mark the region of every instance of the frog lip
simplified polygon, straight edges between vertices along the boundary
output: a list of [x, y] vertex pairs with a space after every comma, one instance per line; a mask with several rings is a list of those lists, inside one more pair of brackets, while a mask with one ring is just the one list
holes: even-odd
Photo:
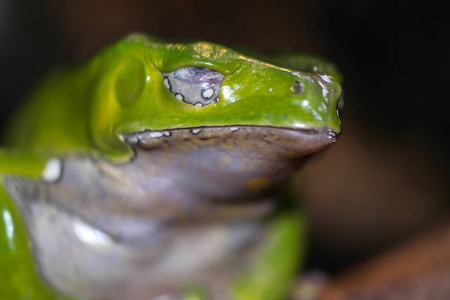
[[225, 131], [236, 132], [242, 129], [265, 129], [296, 132], [301, 134], [310, 135], [326, 135], [329, 139], [330, 143], [336, 142], [340, 133], [326, 127], [317, 129], [282, 127], [263, 125], [252, 125], [239, 124], [235, 125], [209, 126], [188, 127], [167, 129], [157, 129], [159, 130], [146, 129], [132, 133], [121, 134], [121, 137], [125, 142], [133, 144], [139, 143], [139, 140], [146, 139], [156, 139], [168, 137], [171, 137], [174, 132], [182, 132], [186, 133], [189, 132], [193, 135], [197, 135], [203, 131], [210, 130], [221, 130]]
[[209, 147], [213, 144], [217, 145], [217, 141], [228, 141], [238, 148], [245, 150], [251, 147], [265, 147], [280, 153], [284, 156], [295, 157], [312, 154], [325, 148], [337, 141], [339, 134], [332, 130], [326, 127], [317, 129], [281, 127], [258, 125], [239, 125], [190, 127], [159, 130], [153, 130], [147, 129], [133, 133], [125, 134], [121, 136], [123, 141], [134, 147], [149, 149], [160, 147], [173, 147], [186, 149], [190, 147], [188, 144], [195, 144], [195, 147]]

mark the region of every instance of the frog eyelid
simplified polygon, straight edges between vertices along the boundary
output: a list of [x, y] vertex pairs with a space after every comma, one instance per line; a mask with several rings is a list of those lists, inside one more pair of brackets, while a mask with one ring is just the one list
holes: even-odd
[[169, 73], [161, 73], [163, 77], [163, 82], [165, 86], [175, 97], [178, 100], [194, 106], [199, 106], [203, 107], [218, 101], [221, 86], [225, 75], [212, 69], [204, 67], [191, 66], [187, 67], [183, 67], [175, 70]]

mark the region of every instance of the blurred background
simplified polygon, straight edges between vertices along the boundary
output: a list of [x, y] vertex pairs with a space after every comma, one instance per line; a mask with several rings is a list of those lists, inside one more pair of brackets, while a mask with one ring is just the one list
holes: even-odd
[[450, 21], [444, 1], [341, 0], [215, 1], [186, 0], [170, 1], [117, 0], [0, 0], [0, 127], [44, 74], [56, 66], [83, 61], [105, 46], [132, 32], [138, 31], [166, 38], [185, 38], [229, 44], [241, 44], [264, 50], [276, 48], [290, 48], [327, 57], [337, 65], [344, 74], [345, 108], [343, 116], [344, 132], [336, 145], [313, 159], [298, 178], [298, 185], [302, 187], [302, 199], [310, 217], [311, 230], [308, 269], [318, 269], [337, 274], [411, 238], [418, 232], [437, 225], [448, 216], [450, 164], [448, 147], [450, 102], [449, 96], [450, 78]]

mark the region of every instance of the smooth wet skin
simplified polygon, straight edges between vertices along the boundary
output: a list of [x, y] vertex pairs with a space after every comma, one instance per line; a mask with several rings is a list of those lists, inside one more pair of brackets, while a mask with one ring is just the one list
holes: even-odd
[[[74, 69], [56, 72], [43, 82], [23, 108], [13, 117], [5, 136], [6, 147], [0, 151], [0, 203], [3, 217], [0, 223], [0, 281], [12, 283], [0, 288], [0, 296], [10, 299], [65, 299], [63, 294], [79, 299], [155, 299], [162, 295], [177, 300], [192, 294], [202, 295], [199, 299], [284, 299], [302, 260], [304, 234], [302, 214], [279, 189], [283, 181], [300, 167], [308, 156], [334, 143], [341, 129], [336, 107], [341, 91], [334, 66], [321, 60], [320, 64], [308, 63], [308, 57], [274, 58], [278, 65], [263, 62], [213, 43], [171, 44], [141, 35], [132, 35], [103, 51], [86, 63]], [[306, 66], [302, 69], [288, 69], [294, 63]]]

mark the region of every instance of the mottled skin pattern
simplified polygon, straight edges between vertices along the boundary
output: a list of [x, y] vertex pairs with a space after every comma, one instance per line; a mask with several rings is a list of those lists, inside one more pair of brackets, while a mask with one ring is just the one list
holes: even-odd
[[67, 295], [81, 299], [155, 299], [163, 295], [169, 300], [193, 296], [197, 299], [283, 299], [288, 293], [302, 259], [304, 236], [302, 215], [279, 185], [300, 167], [308, 156], [334, 143], [341, 129], [337, 114], [340, 86], [333, 76], [339, 78], [334, 66], [316, 58], [301, 56], [272, 56], [272, 64], [251, 58], [227, 48], [210, 43], [172, 44], [141, 35], [131, 35], [77, 68], [56, 72], [43, 82], [27, 103], [12, 120], [5, 139], [6, 148], [0, 151], [0, 207], [2, 214], [0, 225], [0, 281], [11, 283], [0, 287], [0, 297], [10, 299], [69, 299]]

